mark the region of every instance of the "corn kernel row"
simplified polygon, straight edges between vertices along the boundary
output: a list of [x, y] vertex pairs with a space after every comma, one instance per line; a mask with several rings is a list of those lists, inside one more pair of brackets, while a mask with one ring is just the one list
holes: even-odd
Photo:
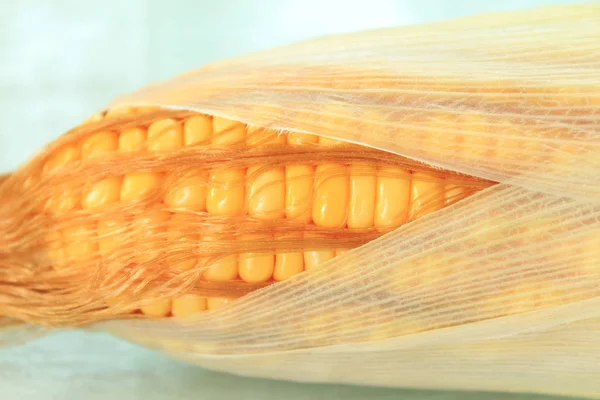
[[[209, 235], [181, 235], [178, 228], [184, 223], [185, 216], [174, 211], [201, 212], [216, 216], [229, 217], [244, 215], [265, 221], [290, 220], [318, 227], [334, 229], [383, 230], [395, 228], [413, 219], [438, 210], [466, 195], [468, 189], [454, 183], [448, 183], [426, 172], [411, 171], [393, 166], [376, 166], [363, 163], [322, 163], [314, 165], [300, 163], [282, 166], [254, 165], [247, 168], [198, 168], [193, 174], [180, 178], [166, 190], [161, 202], [148, 208], [133, 224], [141, 244], [145, 238], [158, 233], [156, 226], [168, 226], [171, 240], [188, 239], [200, 241], [216, 240]], [[264, 131], [225, 118], [194, 115], [183, 119], [162, 118], [147, 125], [124, 129], [120, 131], [104, 130], [87, 135], [80, 142], [66, 145], [52, 154], [43, 164], [42, 175], [49, 175], [76, 161], [93, 159], [109, 153], [145, 152], [159, 154], [203, 145], [222, 146], [306, 145], [329, 146], [340, 145], [337, 141], [313, 135], [288, 134], [266, 135]], [[202, 278], [214, 282], [237, 280], [252, 283], [283, 281], [331, 259], [349, 249], [324, 249], [268, 254], [245, 253], [221, 259], [203, 273]], [[164, 185], [167, 177], [165, 173], [130, 171], [120, 176], [112, 176], [90, 184], [81, 193], [63, 192], [51, 197], [44, 208], [46, 212], [58, 215], [77, 209], [95, 210], [120, 201], [138, 201]], [[100, 220], [96, 226], [86, 225], [51, 233], [51, 239], [63, 244], [49, 251], [50, 260], [57, 269], [69, 260], [81, 260], [96, 252], [105, 257], [121, 245], [118, 235], [123, 231], [124, 221], [117, 220]], [[140, 307], [143, 314], [158, 317], [170, 315], [179, 316], [217, 307], [228, 302], [224, 298], [184, 295], [175, 299], [159, 300]], [[197, 266], [197, 260], [184, 260], [176, 266], [179, 270], [188, 270]], [[89, 122], [130, 113], [132, 109], [94, 117]], [[140, 252], [135, 261], [142, 263], [152, 260], [152, 255]], [[269, 240], [269, 237], [252, 235], [245, 239]], [[102, 238], [97, 242], [84, 239], [94, 236]]]

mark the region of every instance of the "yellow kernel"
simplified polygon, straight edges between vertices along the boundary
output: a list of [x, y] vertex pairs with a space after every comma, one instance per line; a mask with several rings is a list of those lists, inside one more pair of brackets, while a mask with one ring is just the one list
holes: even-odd
[[173, 119], [162, 119], [150, 125], [147, 136], [148, 144], [148, 151], [163, 152], [173, 151], [183, 147], [183, 131], [180, 123]]
[[184, 146], [190, 146], [210, 144], [212, 133], [212, 119], [206, 116], [193, 116], [185, 121], [184, 126]]
[[201, 297], [193, 295], [184, 295], [173, 299], [172, 303], [172, 307], [171, 314], [174, 316], [187, 316], [207, 309], [207, 300], [205, 297]]
[[315, 173], [315, 195], [312, 214], [312, 219], [317, 226], [332, 228], [341, 228], [346, 224], [349, 189], [348, 173], [346, 169], [343, 165], [331, 164], [324, 164], [317, 167]]

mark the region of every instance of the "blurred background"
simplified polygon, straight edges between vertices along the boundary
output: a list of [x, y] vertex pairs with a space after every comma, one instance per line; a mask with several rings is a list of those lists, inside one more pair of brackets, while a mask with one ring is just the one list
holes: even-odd
[[[544, 5], [573, 3], [577, 1], [521, 0], [484, 2], [477, 0], [302, 0], [266, 0], [254, 2], [247, 0], [105, 0], [98, 2], [71, 0], [0, 0], [0, 173], [7, 172], [27, 161], [39, 148], [105, 105], [114, 97], [156, 80], [162, 80], [212, 61], [320, 35], [432, 21], [489, 11], [519, 9]], [[140, 399], [291, 399], [455, 399], [476, 400], [559, 399], [555, 397], [512, 394], [446, 392], [368, 388], [334, 385], [308, 385], [238, 377], [211, 372], [170, 360], [163, 356], [104, 335], [79, 332], [60, 332], [20, 347], [0, 349], [0, 396], [1, 400]]]

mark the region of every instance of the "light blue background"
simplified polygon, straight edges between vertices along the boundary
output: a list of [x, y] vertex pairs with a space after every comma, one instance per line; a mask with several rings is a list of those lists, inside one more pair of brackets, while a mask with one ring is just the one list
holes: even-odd
[[[25, 161], [42, 145], [74, 125], [116, 96], [157, 79], [163, 79], [211, 61], [323, 34], [437, 20], [485, 11], [515, 9], [547, 4], [576, 3], [567, 1], [521, 0], [506, 1], [376, 0], [267, 0], [263, 1], [221, 0], [189, 0], [175, 1], [143, 0], [104, 0], [100, 1], [68, 0], [0, 0], [0, 173], [9, 171]], [[86, 334], [79, 332], [62, 332], [18, 348], [0, 350], [0, 396], [1, 400], [52, 399], [212, 399], [466, 399], [551, 399], [540, 396], [381, 389], [333, 385], [310, 385], [242, 378], [207, 371], [170, 360], [160, 355], [102, 334]]]

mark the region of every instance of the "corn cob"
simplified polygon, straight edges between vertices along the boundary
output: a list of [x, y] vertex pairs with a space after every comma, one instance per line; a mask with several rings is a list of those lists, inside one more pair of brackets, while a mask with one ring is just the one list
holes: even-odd
[[[4, 189], [13, 193], [34, 192], [20, 208], [43, 218], [47, 227], [35, 252], [36, 262], [65, 276], [79, 276], [85, 269], [113, 291], [100, 296], [104, 304], [86, 305], [95, 311], [120, 304], [119, 314], [153, 317], [182, 316], [219, 307], [244, 294], [276, 282], [289, 279], [415, 219], [450, 205], [492, 184], [482, 180], [438, 170], [389, 154], [317, 136], [260, 129], [220, 117], [148, 108], [112, 110], [96, 115], [58, 141], [32, 163], [21, 187], [15, 178]], [[156, 296], [149, 288], [156, 287], [180, 276], [179, 290], [168, 296]], [[131, 289], [115, 293], [117, 287]]]

